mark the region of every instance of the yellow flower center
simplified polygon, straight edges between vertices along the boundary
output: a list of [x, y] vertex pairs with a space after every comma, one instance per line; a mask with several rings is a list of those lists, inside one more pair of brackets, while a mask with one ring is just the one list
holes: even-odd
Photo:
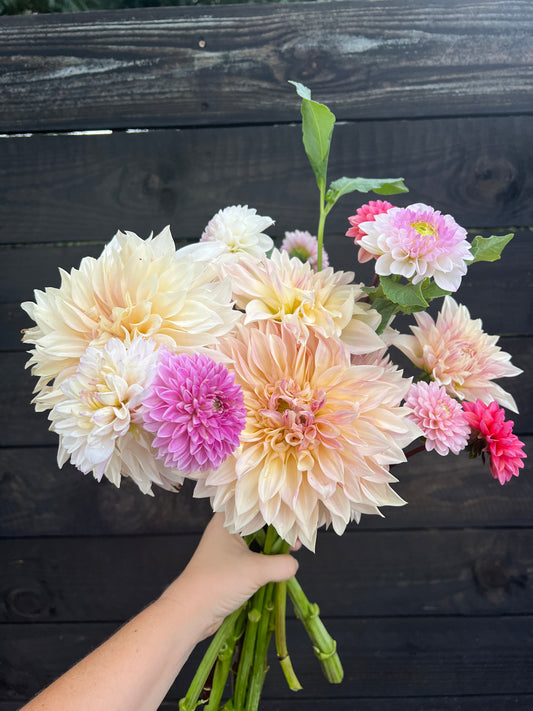
[[427, 222], [422, 221], [416, 222], [411, 223], [411, 227], [417, 231], [421, 236], [426, 237], [432, 236], [437, 238], [438, 234], [436, 227]]

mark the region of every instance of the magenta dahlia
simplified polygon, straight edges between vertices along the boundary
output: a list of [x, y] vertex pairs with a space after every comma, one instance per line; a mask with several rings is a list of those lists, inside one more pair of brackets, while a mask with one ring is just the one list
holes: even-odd
[[143, 418], [146, 429], [155, 435], [153, 446], [159, 459], [163, 459], [167, 467], [177, 469], [186, 474], [218, 468], [239, 444], [239, 436], [244, 427], [246, 415], [242, 391], [226, 367], [203, 354], [175, 354], [162, 347], [157, 370], [151, 385], [151, 391], [143, 404]]
[[498, 479], [502, 485], [507, 482], [514, 476], [519, 476], [519, 469], [525, 465], [522, 460], [526, 455], [523, 450], [524, 445], [512, 431], [513, 421], [505, 421], [505, 411], [494, 401], [487, 405], [479, 399], [474, 402], [466, 402], [462, 404], [466, 419], [470, 426], [472, 432], [470, 446], [473, 455], [489, 452], [490, 456], [490, 467], [493, 478]]

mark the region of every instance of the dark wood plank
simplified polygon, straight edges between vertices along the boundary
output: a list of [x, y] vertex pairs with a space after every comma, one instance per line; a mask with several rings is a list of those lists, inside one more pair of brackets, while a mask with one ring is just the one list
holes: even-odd
[[[103, 135], [36, 135], [26, 138], [0, 138], [0, 185], [4, 199], [0, 204], [0, 240], [1, 244], [106, 241], [119, 229], [130, 229], [143, 236], [170, 223], [175, 239], [198, 239], [209, 219], [221, 208], [233, 204], [247, 204], [277, 221], [270, 234], [282, 236], [285, 230], [306, 229], [316, 233], [318, 192], [302, 146], [300, 125], [154, 131]], [[466, 227], [495, 229], [533, 225], [533, 178], [528, 168], [533, 161], [533, 116], [512, 116], [408, 121], [367, 121], [337, 125], [331, 151], [329, 174], [331, 180], [343, 175], [375, 177], [403, 176], [411, 192], [391, 199], [397, 206], [423, 201], [448, 214]], [[370, 194], [354, 194], [343, 198], [328, 217], [327, 230], [330, 234], [344, 234], [349, 226], [347, 219], [363, 202], [376, 197]]]
[[[303, 687], [299, 699], [331, 698], [366, 698], [485, 695], [533, 694], [533, 660], [531, 634], [532, 617], [486, 618], [461, 617], [429, 618], [327, 620], [328, 629], [337, 640], [346, 673], [341, 685], [329, 685], [321, 676], [307, 638], [296, 620], [289, 620], [287, 632], [292, 660]], [[28, 698], [113, 632], [116, 626], [107, 624], [44, 624], [5, 624], [1, 662], [5, 671], [2, 698], [7, 701]], [[291, 694], [273, 658], [264, 691], [264, 698], [288, 699]], [[203, 645], [194, 652], [171, 691], [168, 700], [183, 696], [198, 663]]]
[[533, 27], [533, 10], [529, 0], [482, 0], [473, 4], [457, 0], [378, 0], [370, 3], [353, 0], [344, 3], [236, 6], [172, 8], [84, 14], [3, 18], [0, 58], [5, 69], [0, 83], [5, 99], [0, 130], [15, 131], [211, 124], [298, 120], [298, 102], [287, 87], [287, 79], [297, 80], [312, 86], [317, 99], [332, 105], [340, 118], [388, 118], [393, 104], [395, 115], [407, 117], [518, 111], [529, 111], [533, 65], [530, 38]]
[[[98, 484], [91, 476], [85, 477], [68, 464], [61, 470], [57, 469], [55, 448], [13, 448], [0, 450], [0, 467], [2, 490], [0, 501], [0, 518], [3, 536], [90, 536], [103, 535], [200, 533], [211, 516], [208, 501], [191, 499], [191, 488], [187, 486], [178, 495], [157, 489], [153, 498], [145, 496], [130, 482], [124, 481], [119, 490], [107, 481]], [[521, 476], [502, 487], [491, 477], [488, 467], [479, 460], [470, 460], [466, 457], [440, 457], [434, 453], [421, 453], [393, 470], [399, 481], [394, 487], [408, 503], [406, 507], [382, 509], [385, 517], [365, 516], [356, 530], [393, 530], [425, 527], [456, 528], [470, 527], [530, 527], [532, 523], [533, 480], [531, 458], [533, 437], [523, 437], [529, 457]]]
[[[341, 537], [329, 532], [320, 535], [316, 555], [304, 550], [295, 554], [300, 563], [298, 577], [309, 598], [318, 603], [324, 616], [346, 617], [470, 615], [533, 614], [533, 528], [523, 529], [491, 529], [389, 531], [351, 530]], [[130, 617], [161, 593], [186, 565], [200, 538], [192, 535], [145, 537], [21, 539], [3, 542], [0, 548], [0, 567], [4, 572], [1, 583], [0, 621], [5, 622], [115, 622]]]

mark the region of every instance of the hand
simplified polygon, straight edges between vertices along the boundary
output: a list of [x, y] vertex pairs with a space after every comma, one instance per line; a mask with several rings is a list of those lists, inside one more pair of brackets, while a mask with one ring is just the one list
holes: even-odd
[[241, 606], [262, 586], [271, 581], [277, 582], [294, 577], [299, 564], [290, 554], [276, 555], [267, 555], [251, 552], [239, 535], [230, 534], [224, 526], [224, 514], [215, 514], [208, 525], [196, 550], [188, 565], [181, 575], [165, 592], [162, 597], [179, 601], [183, 597], [185, 587], [188, 595], [194, 596], [199, 605], [205, 612], [205, 636], [212, 634], [218, 627], [226, 616]]

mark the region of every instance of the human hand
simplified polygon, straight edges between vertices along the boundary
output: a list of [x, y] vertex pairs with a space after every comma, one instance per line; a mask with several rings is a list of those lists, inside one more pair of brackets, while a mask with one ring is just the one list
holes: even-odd
[[208, 525], [194, 554], [186, 568], [176, 581], [166, 590], [162, 598], [180, 600], [185, 592], [195, 600], [204, 617], [205, 627], [205, 636], [212, 634], [218, 627], [226, 616], [241, 606], [261, 587], [270, 581], [277, 582], [288, 579], [295, 575], [299, 564], [290, 554], [266, 555], [250, 551], [242, 538], [238, 535], [230, 534], [224, 526], [224, 514], [215, 514]]

